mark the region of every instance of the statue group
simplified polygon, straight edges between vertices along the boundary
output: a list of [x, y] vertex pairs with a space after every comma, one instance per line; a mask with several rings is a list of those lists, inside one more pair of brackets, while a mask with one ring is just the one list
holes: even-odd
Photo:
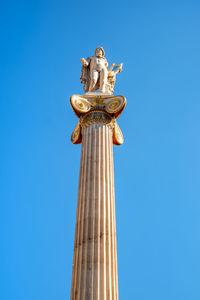
[[112, 95], [114, 90], [114, 87], [116, 79], [116, 74], [120, 73], [122, 70], [122, 62], [120, 65], [116, 65], [113, 63], [110, 68], [109, 70], [108, 67], [108, 63], [105, 57], [105, 52], [103, 48], [98, 46], [95, 50], [95, 52], [94, 56], [88, 57], [87, 59], [81, 58], [81, 63], [83, 64], [82, 68], [81, 77], [80, 77], [85, 93], [93, 93], [97, 90], [101, 93], [103, 94]]

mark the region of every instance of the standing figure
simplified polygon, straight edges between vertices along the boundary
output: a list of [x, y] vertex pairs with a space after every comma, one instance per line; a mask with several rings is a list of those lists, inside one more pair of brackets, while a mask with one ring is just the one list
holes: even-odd
[[103, 48], [99, 47], [95, 49], [95, 55], [87, 58], [88, 59], [81, 58], [81, 61], [83, 65], [82, 67], [81, 76], [80, 78], [85, 92], [94, 93], [97, 89], [101, 93], [109, 95], [113, 95], [114, 87], [116, 79], [116, 74], [120, 73], [122, 70], [122, 62], [120, 65], [112, 64], [109, 70], [108, 67], [108, 63], [104, 56], [105, 52]]
[[87, 58], [87, 60], [86, 61], [83, 57], [81, 60], [83, 66], [89, 69], [89, 73], [90, 79], [88, 91], [91, 92], [95, 92], [96, 89], [100, 90], [98, 91], [104, 93], [106, 92], [106, 88], [108, 72], [107, 66], [108, 68], [108, 63], [104, 56], [105, 54], [105, 50], [101, 47], [99, 47], [95, 49], [95, 55], [91, 57]]

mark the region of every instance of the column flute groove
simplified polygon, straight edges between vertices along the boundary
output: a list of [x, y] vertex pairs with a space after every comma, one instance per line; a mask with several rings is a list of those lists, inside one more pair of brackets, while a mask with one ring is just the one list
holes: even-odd
[[77, 283], [76, 288], [75, 299], [81, 299], [82, 288], [81, 283], [82, 266], [83, 246], [83, 239], [84, 229], [83, 231], [84, 225], [84, 219], [85, 203], [86, 197], [85, 199], [86, 182], [87, 166], [88, 162], [88, 158], [86, 154], [87, 154], [88, 150], [89, 139], [86, 137], [86, 133], [84, 133], [83, 136], [84, 143], [82, 144], [85, 144], [84, 150], [85, 148], [84, 155], [84, 159], [85, 157], [84, 164], [84, 169], [82, 178], [80, 179], [83, 183], [83, 186], [81, 196], [81, 206], [79, 224], [80, 224], [79, 235], [78, 245], [79, 249], [78, 262], [76, 271], [77, 275]]
[[89, 200], [90, 190], [90, 185], [91, 161], [91, 127], [87, 127], [86, 130], [88, 141], [89, 141], [88, 146], [87, 158], [88, 162], [86, 172], [86, 182], [85, 199], [86, 197], [85, 206], [84, 220], [83, 231], [83, 251], [82, 266], [83, 270], [82, 275], [82, 296], [80, 293], [80, 300], [84, 300], [88, 299], [89, 300], [87, 297], [89, 291], [89, 287], [87, 286], [89, 275], [90, 277], [88, 266], [87, 252], [88, 250], [88, 220], [89, 204], [90, 198]]

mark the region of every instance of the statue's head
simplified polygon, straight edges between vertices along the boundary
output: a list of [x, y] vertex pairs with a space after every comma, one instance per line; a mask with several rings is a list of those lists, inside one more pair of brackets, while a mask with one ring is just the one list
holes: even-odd
[[105, 53], [104, 49], [102, 48], [104, 47], [97, 47], [95, 50], [95, 56], [104, 57]]

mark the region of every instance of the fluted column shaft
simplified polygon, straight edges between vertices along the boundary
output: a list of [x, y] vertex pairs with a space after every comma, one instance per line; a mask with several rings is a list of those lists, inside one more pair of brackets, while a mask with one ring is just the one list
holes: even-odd
[[98, 122], [84, 127], [82, 130], [82, 142], [78, 198], [76, 224], [72, 280], [71, 293], [71, 300], [118, 300], [118, 286], [117, 263], [116, 236], [115, 207], [114, 184], [113, 157], [113, 130], [109, 124]]

